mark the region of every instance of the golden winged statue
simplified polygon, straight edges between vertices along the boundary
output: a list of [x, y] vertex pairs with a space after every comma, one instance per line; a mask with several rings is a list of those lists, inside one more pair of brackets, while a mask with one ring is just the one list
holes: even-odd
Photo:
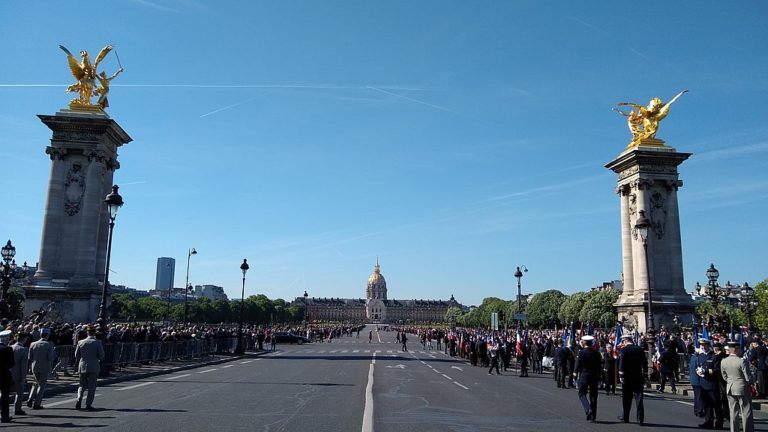
[[[80, 51], [81, 61], [79, 62], [65, 46], [59, 45], [60, 48], [66, 53], [70, 69], [73, 76], [77, 82], [67, 87], [66, 92], [78, 93], [78, 97], [73, 99], [70, 103], [70, 109], [79, 110], [96, 110], [108, 107], [107, 95], [110, 81], [123, 71], [122, 66], [112, 77], [107, 77], [105, 73], [97, 74], [97, 68], [99, 64], [113, 48], [112, 45], [108, 45], [101, 49], [93, 63], [92, 63], [86, 50]], [[92, 104], [91, 99], [93, 95], [100, 96], [97, 104]], [[96, 86], [97, 79], [101, 85], [101, 88]]]
[[671, 104], [689, 90], [683, 90], [672, 98], [669, 102], [665, 103], [658, 97], [654, 97], [647, 106], [643, 106], [629, 102], [620, 102], [616, 106], [629, 106], [636, 109], [636, 111], [630, 110], [629, 113], [613, 107], [613, 110], [627, 118], [628, 126], [632, 135], [632, 141], [628, 147], [638, 146], [641, 142], [654, 145], [663, 145], [663, 141], [655, 138], [658, 130], [659, 123], [668, 115]]

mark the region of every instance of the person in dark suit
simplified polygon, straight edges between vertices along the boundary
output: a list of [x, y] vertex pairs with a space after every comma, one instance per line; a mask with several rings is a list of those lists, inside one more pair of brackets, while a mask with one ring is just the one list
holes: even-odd
[[0, 334], [0, 423], [7, 423], [11, 421], [10, 412], [10, 394], [12, 379], [11, 370], [15, 364], [13, 349], [8, 345], [12, 332], [9, 330], [3, 330]]
[[716, 365], [715, 356], [710, 347], [710, 340], [702, 338], [699, 342], [702, 351], [698, 356], [698, 365], [697, 373], [700, 377], [701, 397], [705, 414], [705, 421], [698, 427], [704, 429], [723, 429], [724, 419], [720, 399], [719, 380], [720, 378], [719, 361]]
[[768, 368], [768, 349], [759, 337], [752, 338], [749, 360], [756, 370], [756, 375], [755, 379], [756, 389], [759, 397], [765, 397], [768, 393], [768, 370], [765, 369]]
[[619, 375], [622, 386], [622, 402], [623, 414], [619, 419], [628, 424], [631, 409], [632, 399], [635, 399], [636, 411], [636, 418], [639, 424], [643, 425], [644, 421], [643, 390], [644, 382], [648, 367], [647, 360], [644, 350], [640, 347], [634, 344], [631, 335], [622, 336], [622, 348], [618, 364]]
[[560, 388], [561, 387], [561, 383], [559, 379], [560, 371], [560, 359], [562, 348], [562, 341], [558, 338], [552, 351], [553, 363], [553, 377], [557, 384], [557, 387]]
[[615, 396], [616, 390], [616, 359], [614, 356], [613, 346], [610, 342], [605, 345], [605, 351], [602, 356], [603, 380], [605, 384], [605, 391], [606, 395], [613, 393]]
[[[584, 409], [587, 421], [595, 422], [596, 418], [599, 380], [601, 376], [601, 367], [602, 359], [600, 354], [592, 348], [594, 341], [594, 336], [586, 335], [581, 337], [581, 344], [582, 348], [578, 353], [576, 357], [574, 370], [573, 374], [576, 379], [578, 391], [578, 395]], [[587, 391], [590, 395], [587, 399]]]
[[660, 393], [664, 393], [667, 381], [671, 386], [671, 390], [673, 394], [677, 394], [676, 387], [676, 378], [675, 374], [679, 366], [679, 357], [674, 346], [669, 343], [665, 343], [663, 352], [659, 356], [658, 362], [660, 366], [660, 383], [657, 391]]

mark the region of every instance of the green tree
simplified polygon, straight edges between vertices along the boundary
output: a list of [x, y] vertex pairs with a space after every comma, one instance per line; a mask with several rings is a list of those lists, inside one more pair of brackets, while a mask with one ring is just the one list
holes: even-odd
[[464, 314], [463, 310], [461, 308], [454, 306], [450, 306], [446, 312], [444, 319], [445, 322], [450, 323], [453, 316], [457, 317], [456, 318], [457, 326]]
[[549, 290], [544, 292], [534, 295], [526, 309], [527, 312], [529, 325], [536, 328], [552, 328], [556, 326], [562, 326], [562, 322], [559, 318], [559, 311], [562, 304], [568, 296], [557, 290]]
[[558, 316], [560, 320], [564, 325], [568, 325], [572, 322], [578, 322], [583, 304], [586, 299], [587, 293], [583, 292], [577, 292], [567, 297], [563, 302], [559, 310]]
[[579, 314], [579, 321], [586, 323], [591, 323], [595, 327], [605, 325], [611, 326], [616, 322], [617, 316], [613, 309], [613, 305], [619, 298], [620, 292], [615, 289], [609, 289], [607, 290], [597, 290], [588, 292], [585, 297], [583, 305]]
[[756, 309], [752, 316], [752, 325], [764, 332], [768, 330], [768, 279], [764, 280], [765, 281], [760, 282], [754, 287], [755, 293], [755, 298], [758, 304]]

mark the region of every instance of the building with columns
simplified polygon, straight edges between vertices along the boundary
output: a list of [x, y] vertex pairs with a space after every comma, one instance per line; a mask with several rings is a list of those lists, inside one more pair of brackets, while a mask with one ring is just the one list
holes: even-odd
[[449, 308], [453, 306], [464, 308], [451, 296], [449, 300], [397, 299], [388, 299], [387, 285], [377, 260], [373, 273], [369, 276], [366, 287], [366, 299], [319, 298], [309, 297], [305, 292], [305, 296], [296, 298], [294, 303], [304, 305], [307, 311], [307, 318], [310, 322], [315, 321], [344, 321], [382, 323], [404, 323], [443, 322]]

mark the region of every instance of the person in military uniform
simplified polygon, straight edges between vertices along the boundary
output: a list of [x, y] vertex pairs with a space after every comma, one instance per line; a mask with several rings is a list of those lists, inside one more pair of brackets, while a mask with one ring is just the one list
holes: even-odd
[[707, 339], [701, 338], [699, 342], [702, 351], [697, 357], [698, 364], [697, 373], [700, 378], [701, 394], [701, 398], [705, 415], [705, 421], [698, 427], [704, 429], [722, 429], [724, 420], [720, 398], [719, 381], [720, 377], [719, 362], [716, 363], [715, 355], [710, 348], [711, 342]]
[[631, 335], [624, 335], [622, 338], [622, 348], [618, 363], [619, 376], [622, 384], [622, 404], [623, 412], [619, 419], [625, 423], [629, 423], [629, 416], [631, 409], [632, 400], [635, 399], [636, 411], [636, 418], [640, 426], [644, 424], [643, 388], [644, 384], [644, 377], [646, 376], [648, 367], [646, 355], [642, 348], [634, 344]]
[[93, 411], [94, 409], [92, 405], [95, 395], [98, 375], [100, 370], [100, 362], [105, 358], [105, 354], [102, 342], [95, 337], [97, 329], [93, 326], [87, 326], [87, 338], [80, 341], [77, 346], [75, 352], [75, 358], [79, 360], [78, 368], [79, 376], [79, 384], [77, 394], [77, 399], [75, 409], [80, 410], [82, 406], [82, 399], [87, 389], [86, 410]]
[[605, 345], [605, 351], [602, 356], [602, 363], [604, 375], [603, 377], [603, 381], [605, 385], [605, 391], [606, 395], [612, 394], [616, 395], [616, 359], [614, 356], [613, 346], [610, 342]]
[[741, 357], [741, 350], [737, 342], [728, 342], [730, 355], [721, 361], [721, 372], [726, 382], [726, 392], [729, 406], [730, 416], [730, 430], [735, 432], [738, 428], [737, 418], [741, 415], [741, 424], [743, 432], [754, 432], [754, 423], [750, 385], [754, 380], [750, 367]]
[[11, 370], [14, 365], [14, 356], [13, 349], [8, 345], [12, 332], [9, 330], [3, 330], [0, 334], [0, 423], [7, 423], [11, 421], [10, 412], [10, 394], [12, 379]]
[[[576, 379], [578, 391], [578, 395], [584, 409], [587, 421], [595, 422], [596, 418], [599, 380], [601, 375], [601, 367], [602, 359], [600, 354], [593, 349], [594, 337], [590, 335], [586, 335], [581, 337], [581, 344], [582, 348], [578, 353], [576, 357], [573, 375]], [[590, 395], [587, 399], [587, 391]]]

